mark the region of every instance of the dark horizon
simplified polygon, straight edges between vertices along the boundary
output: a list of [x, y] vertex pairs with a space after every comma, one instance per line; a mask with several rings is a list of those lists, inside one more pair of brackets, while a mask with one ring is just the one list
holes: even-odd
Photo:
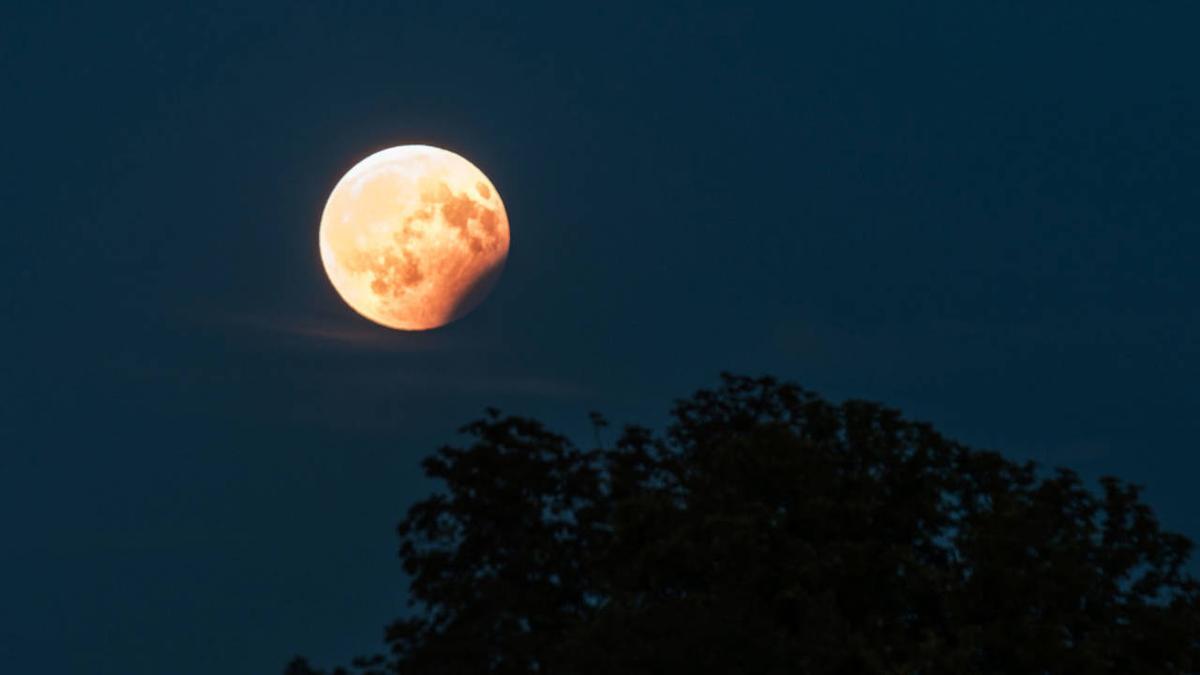
[[[1200, 540], [1195, 494], [1200, 315], [1200, 214], [1193, 198], [1200, 175], [1197, 6], [1104, 2], [1069, 8], [940, 1], [909, 8], [869, 2], [810, 8], [610, 4], [594, 9], [553, 5], [452, 7], [431, 3], [179, 8], [137, 3], [117, 8], [53, 2], [14, 6], [0, 29], [8, 239], [1, 268], [8, 358], [0, 369], [0, 497], [4, 518], [0, 654], [12, 672], [138, 675], [275, 672], [297, 651], [323, 664], [347, 662], [404, 609], [406, 582], [396, 557], [395, 523], [432, 488], [417, 464], [488, 406], [545, 420], [587, 445], [593, 409], [620, 423], [660, 426], [669, 401], [713, 383], [720, 371], [778, 375], [832, 398], [877, 400], [975, 447], [1138, 483], [1167, 528]], [[511, 254], [492, 294], [464, 319], [430, 333], [403, 334], [370, 324], [343, 304], [323, 274], [315, 240], [322, 207], [338, 177], [369, 152], [410, 142], [437, 145], [469, 157], [502, 192], [512, 230]]]

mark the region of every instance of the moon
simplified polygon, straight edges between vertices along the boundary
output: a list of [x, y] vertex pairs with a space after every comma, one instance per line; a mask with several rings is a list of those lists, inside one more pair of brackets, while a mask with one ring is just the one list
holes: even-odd
[[398, 330], [415, 331], [433, 329], [459, 319], [478, 306], [494, 287], [506, 262], [510, 241], [508, 217], [498, 192], [486, 175], [465, 158], [447, 150], [425, 145], [404, 145], [376, 152], [356, 164], [336, 184], [324, 208], [318, 235], [322, 264], [335, 290], [352, 309], [373, 322]]

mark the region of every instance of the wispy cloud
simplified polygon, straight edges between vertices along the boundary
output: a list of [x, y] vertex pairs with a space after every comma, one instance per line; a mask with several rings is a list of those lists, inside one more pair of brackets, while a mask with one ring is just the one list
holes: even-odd
[[324, 347], [339, 345], [374, 351], [399, 352], [433, 352], [478, 347], [458, 336], [449, 335], [444, 331], [401, 332], [378, 326], [352, 316], [333, 316], [322, 314], [288, 315], [278, 314], [237, 314], [229, 313], [216, 316], [213, 323], [244, 332], [296, 338]]

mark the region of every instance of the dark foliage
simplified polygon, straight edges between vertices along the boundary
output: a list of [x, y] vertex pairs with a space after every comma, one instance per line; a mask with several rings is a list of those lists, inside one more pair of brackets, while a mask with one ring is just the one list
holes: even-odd
[[[1200, 586], [1183, 572], [1192, 543], [1161, 529], [1135, 487], [1107, 478], [1094, 493], [1067, 469], [1048, 475], [990, 452], [971, 450], [876, 404], [854, 401], [836, 406], [790, 384], [725, 375], [721, 387], [678, 402], [665, 435], [627, 427], [613, 448], [586, 451], [529, 420], [492, 412], [464, 429], [475, 439], [467, 448], [445, 448], [423, 462], [426, 473], [444, 482], [446, 490], [415, 505], [400, 526], [401, 554], [420, 613], [387, 628], [388, 654], [355, 663], [354, 672], [404, 674], [734, 675], [738, 674], [1189, 673], [1200, 671]], [[288, 675], [317, 673], [297, 659]]]

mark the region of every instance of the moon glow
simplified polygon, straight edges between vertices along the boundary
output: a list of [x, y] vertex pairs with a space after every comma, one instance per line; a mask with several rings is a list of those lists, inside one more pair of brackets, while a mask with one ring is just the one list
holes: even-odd
[[399, 330], [425, 330], [443, 326], [469, 313], [488, 295], [503, 270], [510, 243], [508, 218], [498, 192], [488, 178], [470, 162], [454, 153], [427, 145], [407, 145], [381, 150], [358, 163], [335, 185], [322, 214], [319, 236], [320, 255], [327, 275], [341, 298], [362, 316], [382, 325]]

